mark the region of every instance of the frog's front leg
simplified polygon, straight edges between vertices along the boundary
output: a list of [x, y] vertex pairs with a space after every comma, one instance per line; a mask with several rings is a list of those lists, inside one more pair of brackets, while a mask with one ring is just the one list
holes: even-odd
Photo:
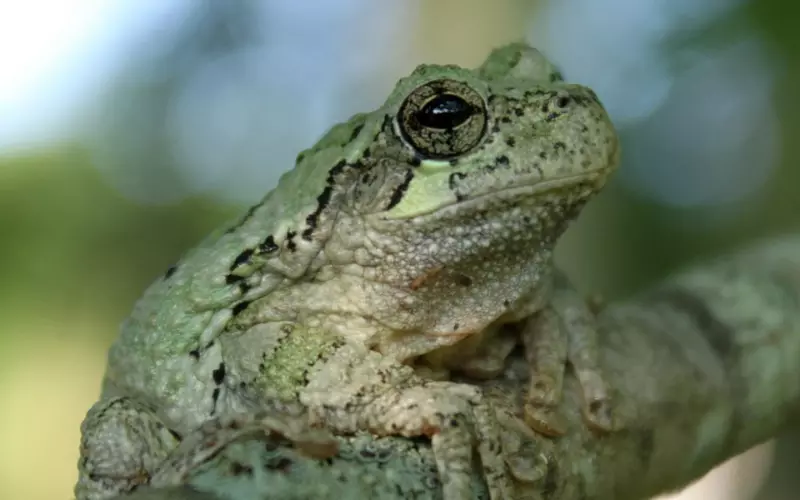
[[168, 454], [179, 443], [178, 439], [150, 409], [127, 397], [115, 397], [99, 401], [89, 411], [81, 427], [82, 433], [79, 464], [79, 478], [74, 491], [77, 500], [102, 500], [114, 497], [149, 482], [152, 475]]
[[425, 436], [431, 438], [432, 448], [446, 499], [472, 498], [471, 477], [474, 450], [476, 443], [488, 489], [492, 499], [510, 498], [511, 481], [501, 449], [500, 431], [496, 416], [478, 388], [467, 384], [424, 380], [414, 376], [413, 369], [363, 346], [348, 345], [340, 348], [315, 372], [299, 397], [321, 424], [335, 431], [348, 433], [365, 430], [377, 435]]
[[259, 409], [253, 412], [215, 418], [205, 422], [198, 428], [186, 435], [179, 445], [161, 464], [156, 472], [151, 476], [150, 486], [158, 488], [185, 484], [197, 467], [212, 458], [227, 445], [236, 441], [252, 438], [270, 440], [277, 438], [288, 440], [299, 451], [309, 457], [320, 459], [327, 459], [335, 456], [338, 451], [338, 442], [326, 429], [312, 428], [309, 424], [308, 412], [300, 404], [272, 399], [268, 399], [261, 404]]
[[335, 455], [338, 443], [326, 430], [313, 428], [309, 425], [307, 411], [300, 404], [269, 398], [260, 402], [255, 413], [232, 415], [210, 419], [181, 437], [171, 432], [153, 411], [129, 397], [115, 397], [97, 402], [89, 412], [82, 426], [81, 457], [79, 464], [79, 480], [75, 489], [76, 500], [106, 500], [131, 491], [140, 486], [164, 487], [183, 484], [195, 468], [210, 458], [228, 443], [251, 435], [280, 436], [290, 441], [299, 450], [312, 457], [325, 458]]
[[522, 337], [527, 359], [531, 368], [531, 380], [525, 408], [525, 417], [529, 425], [541, 433], [554, 436], [563, 434], [566, 430], [558, 409], [561, 398], [564, 368], [567, 361], [571, 364], [582, 388], [584, 417], [588, 425], [599, 431], [612, 431], [614, 426], [608, 387], [601, 373], [595, 319], [589, 303], [579, 294], [563, 276], [557, 274], [550, 299], [544, 307], [523, 322]]

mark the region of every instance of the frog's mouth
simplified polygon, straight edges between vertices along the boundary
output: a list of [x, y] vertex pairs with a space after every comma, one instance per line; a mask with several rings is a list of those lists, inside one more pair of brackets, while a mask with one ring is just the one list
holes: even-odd
[[599, 190], [608, 178], [608, 170], [599, 169], [587, 172], [542, 181], [540, 175], [521, 176], [514, 179], [514, 185], [492, 189], [477, 189], [470, 193], [462, 193], [452, 189], [447, 196], [443, 196], [443, 203], [435, 204], [410, 202], [408, 209], [383, 213], [381, 219], [388, 221], [405, 221], [412, 220], [423, 225], [428, 221], [453, 219], [484, 211], [488, 212], [510, 210], [516, 208], [532, 208], [556, 200], [561, 204], [570, 204], [584, 201]]

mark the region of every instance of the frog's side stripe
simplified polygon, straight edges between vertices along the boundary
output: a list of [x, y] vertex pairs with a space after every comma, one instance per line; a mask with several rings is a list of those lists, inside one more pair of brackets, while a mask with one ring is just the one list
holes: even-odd
[[[341, 160], [331, 168], [326, 179], [326, 186], [317, 198], [317, 206], [306, 218], [306, 225], [300, 236], [307, 241], [311, 241], [320, 216], [329, 204], [333, 196], [335, 187], [342, 184], [337, 180], [346, 170], [360, 170], [364, 168], [364, 164], [359, 161], [348, 164], [345, 160]], [[241, 282], [244, 278], [236, 273], [237, 269], [250, 264], [252, 258], [277, 251], [279, 247], [276, 243], [273, 235], [267, 235], [261, 244], [253, 248], [248, 248], [242, 251], [234, 260], [229, 269], [229, 274], [225, 276], [226, 283], [233, 284]], [[294, 239], [297, 235], [297, 231], [287, 231], [285, 239], [285, 246], [288, 251], [292, 252], [296, 250], [296, 243]], [[253, 215], [263, 202], [250, 209], [239, 224], [240, 225]]]
[[342, 159], [338, 163], [331, 168], [326, 179], [326, 187], [317, 198], [317, 208], [305, 218], [307, 227], [303, 230], [302, 235], [304, 240], [311, 241], [314, 230], [316, 229], [319, 217], [323, 211], [329, 204], [333, 194], [333, 188], [337, 185], [336, 178], [348, 169], [360, 170], [364, 168], [363, 162], [357, 161], [351, 164]]

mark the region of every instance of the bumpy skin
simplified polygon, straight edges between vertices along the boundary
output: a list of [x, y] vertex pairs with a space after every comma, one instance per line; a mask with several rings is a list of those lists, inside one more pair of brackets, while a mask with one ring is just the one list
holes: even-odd
[[505, 497], [510, 479], [494, 413], [475, 386], [446, 381], [448, 369], [488, 378], [501, 371], [504, 358], [520, 339], [534, 367], [527, 418], [529, 425], [550, 435], [561, 432], [556, 412], [563, 369], [568, 356], [584, 384], [588, 421], [599, 428], [610, 428], [606, 390], [596, 366], [590, 313], [581, 299], [554, 277], [551, 255], [556, 240], [590, 197], [599, 190], [618, 163], [617, 135], [597, 97], [586, 87], [565, 83], [538, 51], [516, 43], [496, 51], [477, 69], [423, 65], [399, 82], [382, 107], [333, 127], [314, 147], [299, 154], [295, 168], [282, 176], [278, 186], [239, 220], [207, 238], [145, 292], [110, 350], [101, 398], [84, 420], [77, 499], [102, 499], [146, 483], [184, 435], [207, 422], [255, 412], [277, 402], [298, 402], [310, 412], [304, 426], [324, 425], [340, 434], [368, 431], [376, 435], [430, 436], [445, 498], [462, 498], [469, 493], [475, 439], [491, 497]]

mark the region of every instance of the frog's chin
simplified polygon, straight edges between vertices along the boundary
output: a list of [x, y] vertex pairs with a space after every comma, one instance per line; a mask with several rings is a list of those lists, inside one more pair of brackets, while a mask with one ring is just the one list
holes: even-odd
[[607, 176], [602, 170], [550, 179], [544, 181], [538, 176], [522, 176], [514, 179], [514, 185], [497, 189], [460, 195], [442, 203], [412, 213], [396, 214], [384, 213], [381, 218], [385, 221], [412, 221], [423, 225], [432, 219], [437, 220], [456, 218], [462, 215], [480, 212], [480, 211], [507, 210], [511, 207], [535, 206], [550, 202], [550, 195], [558, 197], [560, 202], [569, 202], [579, 203], [598, 191], [605, 181]]

